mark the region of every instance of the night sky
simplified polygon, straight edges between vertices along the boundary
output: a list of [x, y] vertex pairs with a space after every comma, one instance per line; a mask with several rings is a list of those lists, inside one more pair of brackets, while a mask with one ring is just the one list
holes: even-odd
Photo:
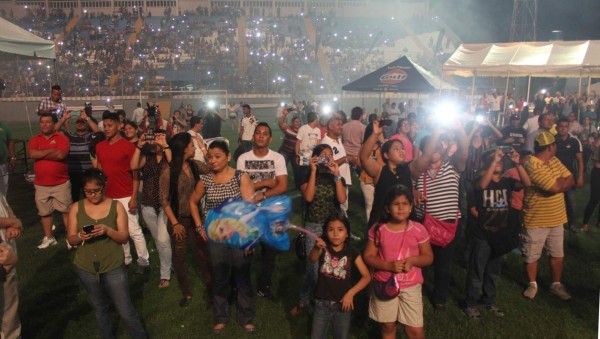
[[[513, 7], [513, 0], [430, 0], [433, 11], [445, 21], [462, 38], [464, 43], [507, 42], [509, 41]], [[564, 40], [600, 40], [600, 0], [538, 0], [538, 19], [536, 32], [538, 41], [548, 41], [551, 37], [551, 30], [562, 30]]]

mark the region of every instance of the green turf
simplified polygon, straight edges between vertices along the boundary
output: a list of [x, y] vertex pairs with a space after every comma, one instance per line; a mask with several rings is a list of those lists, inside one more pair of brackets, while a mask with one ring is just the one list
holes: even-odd
[[[448, 309], [442, 312], [434, 312], [426, 297], [431, 291], [431, 272], [426, 273], [424, 309], [426, 335], [431, 338], [598, 338], [598, 294], [600, 286], [600, 230], [594, 226], [589, 234], [567, 234], [564, 282], [574, 298], [568, 302], [560, 301], [548, 292], [549, 280], [548, 259], [543, 257], [540, 265], [539, 280], [540, 290], [535, 300], [529, 301], [520, 296], [526, 282], [521, 258], [513, 254], [507, 255], [498, 284], [498, 305], [506, 310], [506, 317], [499, 319], [484, 312], [482, 320], [470, 321], [458, 307], [464, 297], [466, 269], [455, 263]], [[19, 258], [18, 271], [21, 296], [20, 313], [23, 324], [23, 338], [94, 338], [98, 336], [93, 312], [72, 268], [72, 254], [66, 250], [64, 230], [56, 234], [60, 244], [41, 252], [35, 248], [42, 235], [33, 200], [33, 187], [18, 174], [12, 176], [8, 198], [17, 215], [23, 220], [26, 228], [19, 242]], [[190, 307], [183, 309], [178, 306], [180, 295], [175, 276], [170, 287], [161, 291], [157, 287], [159, 279], [158, 258], [151, 236], [147, 235], [151, 258], [152, 273], [149, 282], [144, 283], [139, 276], [130, 275], [131, 295], [151, 338], [199, 338], [212, 337], [210, 330], [212, 315], [207, 306], [198, 269], [190, 255], [188, 264], [194, 297]], [[276, 299], [270, 302], [256, 297], [256, 313], [257, 338], [303, 338], [308, 337], [311, 319], [305, 314], [293, 319], [288, 313], [297, 300], [304, 267], [291, 252], [278, 255], [273, 287]], [[379, 336], [377, 324], [368, 319], [366, 292], [356, 296], [351, 338], [375, 338]], [[365, 239], [365, 216], [361, 194], [356, 181], [350, 191], [350, 218], [353, 232]], [[246, 336], [235, 321], [235, 307], [233, 307], [231, 320], [221, 336], [227, 338], [238, 338]], [[299, 195], [291, 179], [288, 194], [294, 197], [294, 213], [292, 221], [299, 224]], [[27, 138], [29, 133], [26, 124], [11, 124], [17, 138]], [[588, 186], [578, 191], [578, 210], [583, 211], [589, 190]], [[281, 141], [279, 131], [274, 124], [273, 148], [277, 149]], [[229, 127], [224, 124], [223, 133], [232, 140], [236, 140]], [[115, 316], [119, 337], [126, 337], [123, 327]], [[252, 271], [258, 275], [259, 260], [257, 256]], [[365, 241], [355, 244], [362, 250]], [[22, 162], [17, 172], [24, 171]], [[461, 252], [457, 250], [457, 260]]]

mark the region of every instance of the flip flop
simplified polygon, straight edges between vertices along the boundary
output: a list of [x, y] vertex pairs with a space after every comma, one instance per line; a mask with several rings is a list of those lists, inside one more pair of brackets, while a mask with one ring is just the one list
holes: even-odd
[[243, 326], [244, 331], [248, 334], [252, 334], [256, 332], [257, 330], [255, 326], [251, 324], [247, 324]]
[[212, 329], [212, 332], [217, 335], [220, 335], [225, 327], [225, 324], [220, 323], [215, 325], [214, 325]]

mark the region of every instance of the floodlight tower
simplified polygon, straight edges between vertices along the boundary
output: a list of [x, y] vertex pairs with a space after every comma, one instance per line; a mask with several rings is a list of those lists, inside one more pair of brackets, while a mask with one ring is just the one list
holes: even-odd
[[514, 0], [510, 38], [510, 42], [536, 41], [536, 30], [537, 18], [538, 0]]

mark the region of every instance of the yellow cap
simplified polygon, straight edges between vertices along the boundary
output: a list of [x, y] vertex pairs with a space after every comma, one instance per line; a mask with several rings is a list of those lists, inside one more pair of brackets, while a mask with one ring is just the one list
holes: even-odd
[[555, 137], [549, 132], [543, 131], [536, 136], [535, 141], [536, 145], [541, 146], [546, 146], [555, 143]]

